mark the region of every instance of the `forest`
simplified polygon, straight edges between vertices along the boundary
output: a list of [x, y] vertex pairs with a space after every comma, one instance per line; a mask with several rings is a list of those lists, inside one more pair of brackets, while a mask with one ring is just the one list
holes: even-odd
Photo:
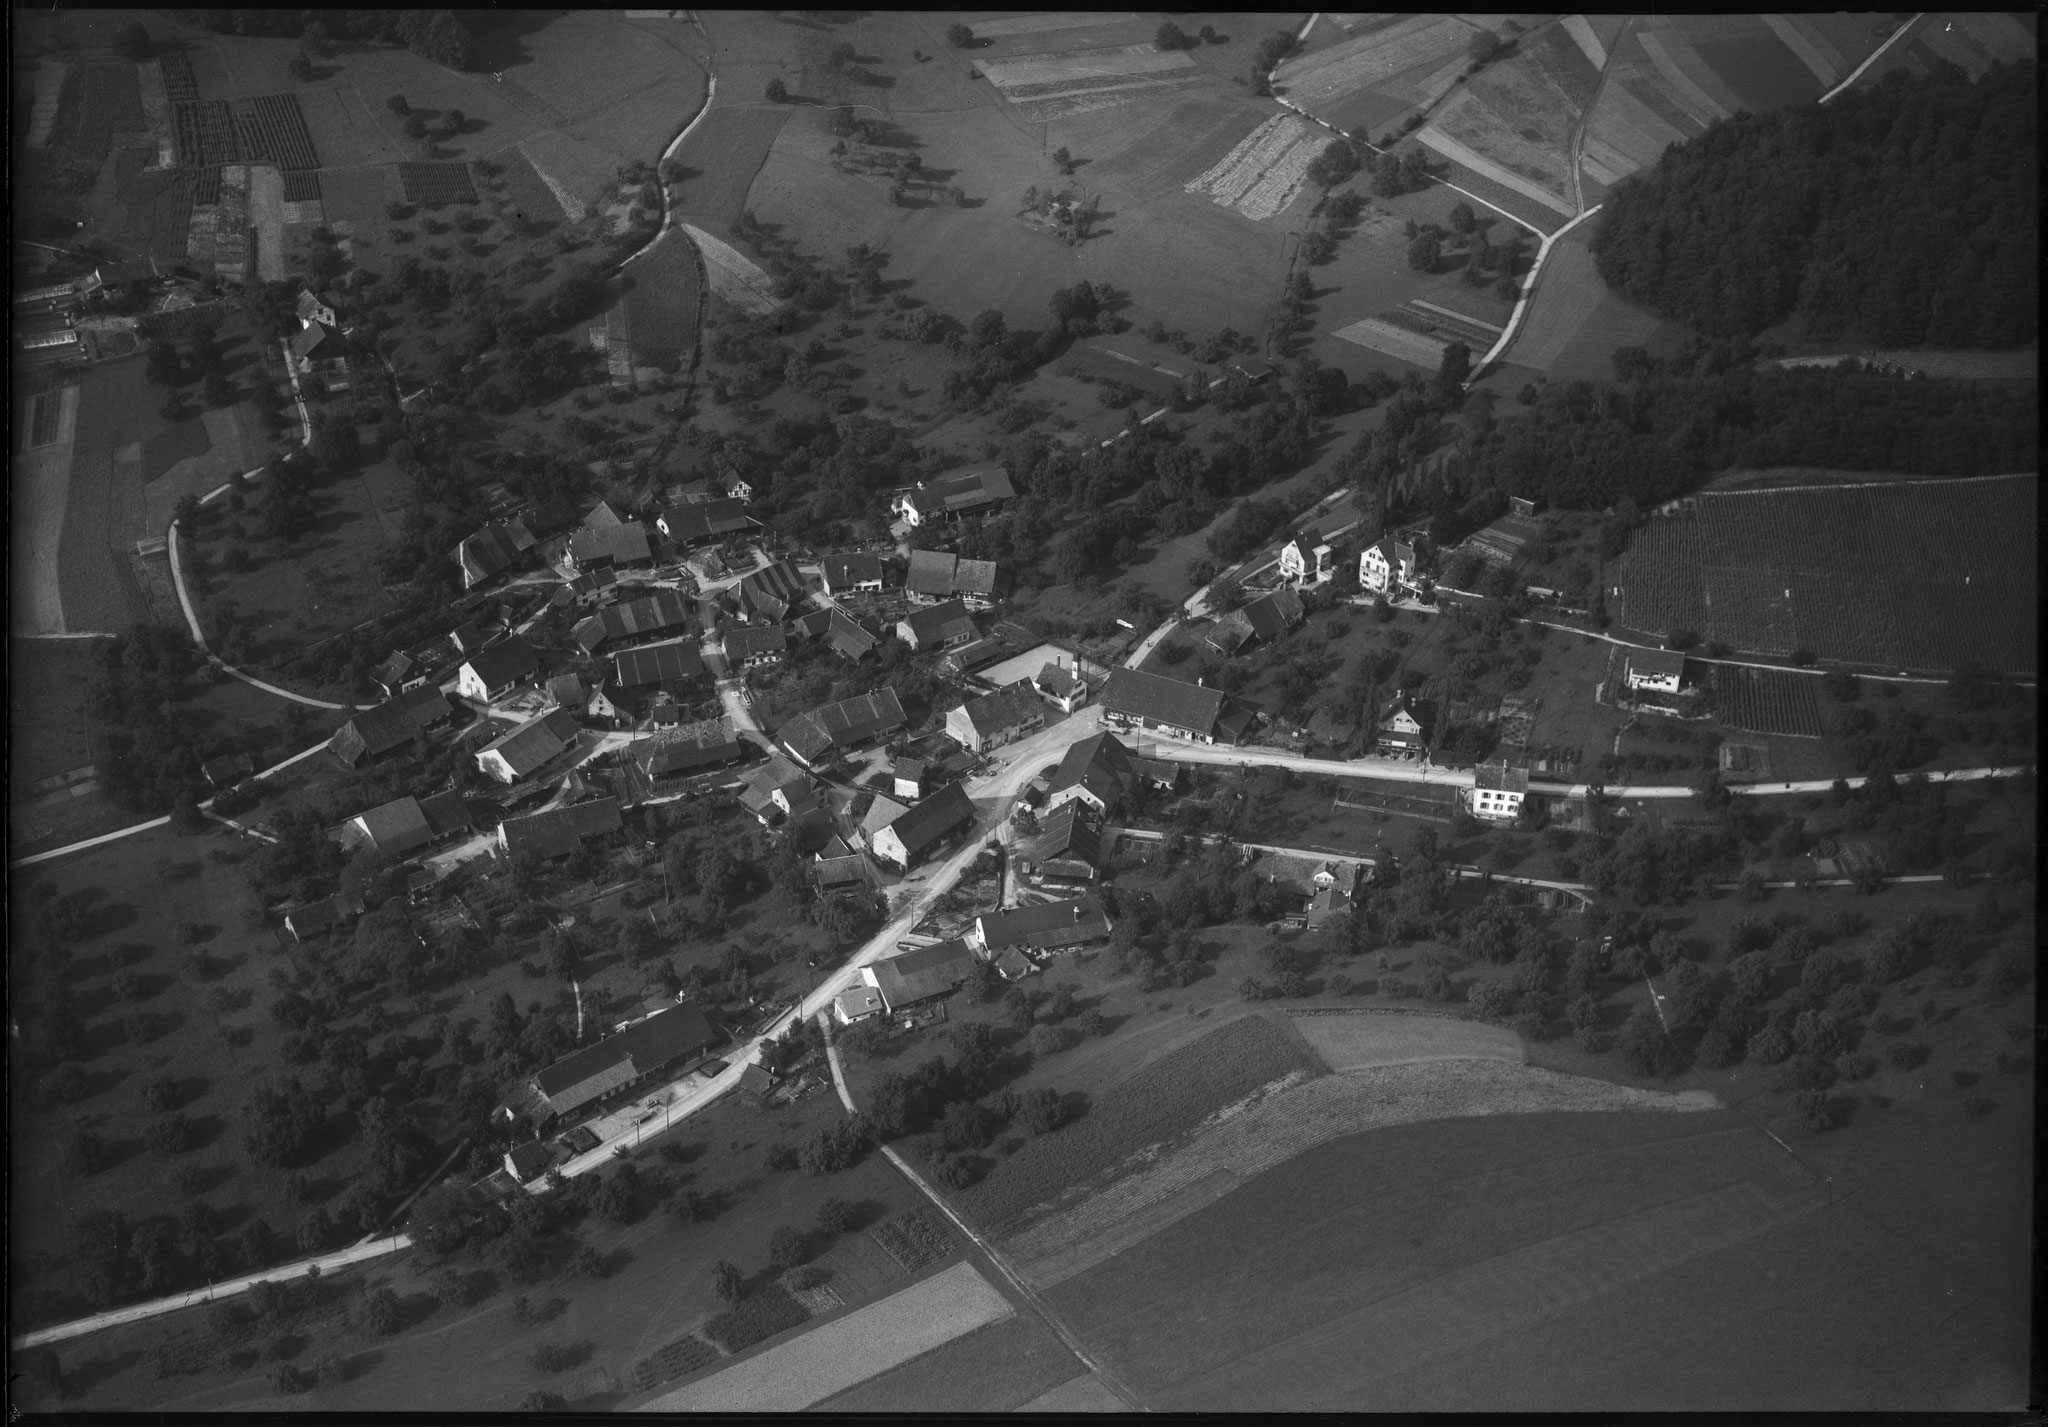
[[1995, 68], [1974, 84], [1952, 67], [1915, 80], [1895, 71], [1873, 90], [1846, 94], [1835, 104], [1736, 116], [1667, 151], [1655, 168], [1613, 190], [1591, 247], [1601, 275], [1622, 296], [1717, 337], [1753, 336], [1797, 316], [1810, 336], [1858, 339], [1876, 345], [2006, 348], [2032, 343], [2038, 333], [2038, 90], [2033, 67], [2014, 64]]

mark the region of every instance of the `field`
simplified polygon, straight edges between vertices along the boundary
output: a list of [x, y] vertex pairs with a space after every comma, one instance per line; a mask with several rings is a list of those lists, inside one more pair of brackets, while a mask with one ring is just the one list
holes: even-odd
[[623, 274], [628, 285], [624, 299], [633, 337], [633, 358], [637, 365], [658, 364], [664, 359], [683, 359], [695, 350], [703, 284], [698, 263], [685, 236], [671, 231], [652, 248], [635, 257]]
[[1507, 1029], [1483, 1022], [1436, 1016], [1357, 1014], [1293, 1016], [1293, 1027], [1334, 1073], [1441, 1060], [1488, 1059], [1519, 1065], [1525, 1057], [1520, 1039]]
[[1116, 106], [1202, 80], [1207, 76], [1186, 52], [1161, 52], [1151, 43], [1026, 54], [979, 60], [977, 67], [1026, 123], [1039, 124]]
[[1314, 50], [1281, 66], [1275, 78], [1277, 88], [1295, 104], [1347, 130], [1363, 125], [1378, 129], [1412, 106], [1433, 102], [1463, 66], [1465, 48], [1476, 29], [1464, 19], [1418, 14]]
[[714, 296], [756, 316], [766, 316], [782, 304], [774, 294], [772, 282], [768, 275], [738, 250], [694, 225], [682, 224], [681, 229], [696, 246], [703, 259], [708, 286]]
[[1209, 195], [1214, 203], [1256, 220], [1272, 218], [1284, 211], [1302, 190], [1307, 168], [1329, 143], [1328, 133], [1315, 125], [1291, 115], [1276, 115], [1251, 133], [1207, 171], [1185, 185], [1186, 193]]
[[[816, 1404], [818, 1410], [836, 1413], [982, 1413], [1018, 1410], [1072, 1377], [1079, 1363], [1037, 1313], [1022, 1312], [964, 1334], [929, 1352]], [[1110, 1394], [1111, 1410], [1123, 1410], [1122, 1402]]]
[[1669, 344], [1680, 329], [1616, 296], [1599, 277], [1581, 228], [1554, 246], [1538, 277], [1521, 325], [1502, 360], [1559, 379], [1607, 380], [1612, 378], [1611, 352], [1632, 345], [1656, 351]]
[[1011, 1316], [1015, 1311], [971, 1263], [963, 1262], [890, 1296], [804, 1333], [768, 1350], [641, 1405], [640, 1410], [667, 1412], [799, 1411], [934, 1349], [959, 1336]]
[[438, 207], [449, 203], [474, 204], [479, 200], [465, 164], [445, 164], [403, 163], [398, 166], [399, 177], [407, 202], [428, 207]]
[[1721, 665], [1713, 667], [1712, 679], [1717, 718], [1721, 723], [1752, 732], [1818, 739], [1823, 734], [1816, 677], [1780, 671]]
[[1512, 117], [1500, 113], [1471, 88], [1463, 89], [1436, 110], [1430, 122], [1417, 133], [1417, 140], [1440, 155], [1567, 218], [1577, 211], [1572, 195], [1570, 174], [1565, 156], [1539, 138], [1533, 139], [1522, 133]]
[[79, 639], [34, 639], [17, 637], [9, 641], [8, 658], [10, 697], [8, 780], [10, 804], [36, 784], [63, 775], [91, 762], [90, 729], [84, 711], [85, 694], [99, 641]]

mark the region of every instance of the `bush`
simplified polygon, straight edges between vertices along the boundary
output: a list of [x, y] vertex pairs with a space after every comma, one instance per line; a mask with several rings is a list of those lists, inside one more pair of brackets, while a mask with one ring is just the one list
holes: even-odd
[[703, 1334], [730, 1352], [738, 1352], [771, 1336], [802, 1324], [808, 1316], [803, 1307], [780, 1285], [771, 1284], [733, 1308], [711, 1319], [702, 1330]]
[[778, 1270], [787, 1270], [803, 1262], [806, 1256], [802, 1236], [789, 1226], [780, 1226], [772, 1233], [768, 1245], [769, 1262]]
[[1893, 1070], [1903, 1072], [1915, 1069], [1924, 1063], [1928, 1057], [1929, 1051], [1925, 1045], [1911, 1042], [1896, 1042], [1886, 1048], [1885, 1059]]
[[402, 1306], [393, 1290], [387, 1287], [372, 1291], [361, 1300], [356, 1309], [356, 1322], [361, 1329], [377, 1336], [391, 1336], [402, 1324], [404, 1316]]
[[817, 1216], [818, 1227], [824, 1232], [835, 1235], [843, 1234], [851, 1230], [854, 1224], [854, 1214], [850, 1205], [835, 1197], [830, 1197], [820, 1204]]
[[1047, 1134], [1057, 1130], [1066, 1122], [1067, 1110], [1063, 1097], [1051, 1087], [1037, 1087], [1025, 1093], [1020, 1100], [1019, 1114], [1026, 1127], [1035, 1135]]
[[529, 1354], [529, 1361], [535, 1369], [548, 1373], [558, 1373], [572, 1366], [576, 1356], [568, 1346], [549, 1342], [543, 1342], [535, 1345]]
[[1772, 1024], [1764, 1027], [1751, 1038], [1748, 1048], [1749, 1059], [1763, 1065], [1774, 1065], [1782, 1062], [1792, 1053], [1793, 1047], [1789, 1036], [1779, 1026]]
[[561, 1394], [542, 1389], [531, 1389], [519, 1401], [519, 1410], [529, 1412], [561, 1412], [567, 1410], [567, 1401]]
[[1824, 1091], [1819, 1089], [1807, 1089], [1796, 1092], [1793, 1103], [1804, 1127], [1811, 1131], [1819, 1132], [1830, 1129], [1834, 1122], [1833, 1109]]
[[1496, 983], [1483, 980], [1475, 980], [1468, 989], [1467, 998], [1475, 1013], [1488, 1020], [1497, 1020], [1506, 1015], [1511, 1008], [1513, 1000], [1512, 994], [1504, 987]]
[[1673, 1047], [1657, 1013], [1649, 1007], [1639, 1007], [1624, 1025], [1617, 1043], [1631, 1071], [1644, 1076], [1660, 1076], [1668, 1074], [1674, 1069]]
[[969, 48], [974, 42], [974, 36], [970, 27], [961, 23], [954, 23], [947, 27], [946, 38], [954, 48]]

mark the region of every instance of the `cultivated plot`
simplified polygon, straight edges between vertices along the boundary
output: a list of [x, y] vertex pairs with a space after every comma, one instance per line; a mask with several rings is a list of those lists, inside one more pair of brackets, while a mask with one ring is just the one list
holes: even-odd
[[765, 315], [776, 310], [782, 303], [773, 293], [773, 282], [764, 271], [732, 246], [693, 225], [683, 224], [682, 228], [703, 256], [710, 291], [719, 298], [755, 315]]
[[640, 1412], [799, 1411], [980, 1327], [1011, 1316], [1016, 1310], [970, 1263], [962, 1262], [924, 1281], [640, 1406]]
[[976, 67], [1028, 123], [1043, 123], [1152, 96], [1162, 91], [1205, 80], [1207, 75], [1186, 52], [1160, 50], [1147, 44], [1055, 51], [981, 60]]

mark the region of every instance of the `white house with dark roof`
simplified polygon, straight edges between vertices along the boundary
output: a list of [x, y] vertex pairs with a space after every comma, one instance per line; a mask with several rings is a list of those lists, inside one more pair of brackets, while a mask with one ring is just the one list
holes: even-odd
[[1221, 690], [1128, 668], [1112, 669], [1099, 701], [1105, 718], [1115, 726], [1134, 726], [1195, 742], [1237, 741], [1243, 732], [1225, 720], [1225, 695]]
[[1046, 801], [1047, 815], [1070, 801], [1079, 801], [1103, 816], [1112, 813], [1121, 805], [1133, 767], [1132, 754], [1111, 734], [1104, 731], [1070, 745], [1052, 778]]
[[1333, 578], [1335, 571], [1334, 547], [1327, 543], [1318, 543], [1305, 536], [1297, 536], [1287, 541], [1280, 549], [1278, 565], [1282, 576], [1295, 586], [1318, 586]]
[[1075, 668], [1055, 662], [1048, 662], [1031, 680], [1032, 686], [1039, 696], [1065, 713], [1071, 714], [1086, 702], [1089, 692], [1088, 687]]
[[1471, 793], [1471, 810], [1475, 816], [1498, 820], [1511, 820], [1519, 815], [1528, 792], [1529, 776], [1527, 769], [1511, 767], [1503, 761], [1479, 764], [1474, 771], [1474, 783]]
[[1381, 593], [1391, 595], [1416, 586], [1418, 571], [1416, 552], [1412, 545], [1387, 537], [1369, 546], [1361, 553], [1359, 577], [1361, 587]]
[[502, 697], [533, 678], [540, 668], [539, 653], [523, 638], [516, 635], [476, 652], [462, 664], [458, 673], [457, 692], [463, 697], [486, 703]]
[[1669, 693], [1678, 693], [1682, 686], [1686, 658], [1683, 651], [1631, 649], [1627, 657], [1626, 682], [1631, 689], [1643, 689]]
[[942, 604], [911, 610], [896, 626], [896, 635], [914, 651], [965, 644], [975, 640], [976, 628], [964, 602], [956, 599]]
[[1009, 743], [1045, 725], [1045, 707], [1027, 685], [1021, 681], [1006, 688], [976, 697], [948, 713], [945, 726], [947, 735], [966, 750], [977, 753]]
[[939, 521], [993, 513], [1016, 494], [1007, 469], [1000, 465], [988, 465], [964, 470], [923, 483], [897, 496], [892, 503], [892, 511], [912, 528]]
[[983, 956], [994, 957], [1007, 950], [1046, 953], [1068, 950], [1109, 938], [1113, 925], [1099, 896], [1091, 893], [1072, 901], [1045, 903], [977, 916], [965, 938]]
[[879, 593], [884, 589], [886, 568], [878, 554], [856, 552], [825, 555], [821, 562], [821, 583], [826, 594], [836, 599], [850, 594], [865, 593]]
[[963, 786], [956, 783], [949, 785], [912, 806], [873, 837], [869, 846], [875, 855], [905, 869], [915, 865], [925, 854], [948, 836], [973, 825], [975, 812]]
[[558, 707], [524, 721], [480, 750], [476, 756], [477, 764], [485, 774], [508, 785], [524, 779], [575, 747], [577, 727], [568, 710]]

